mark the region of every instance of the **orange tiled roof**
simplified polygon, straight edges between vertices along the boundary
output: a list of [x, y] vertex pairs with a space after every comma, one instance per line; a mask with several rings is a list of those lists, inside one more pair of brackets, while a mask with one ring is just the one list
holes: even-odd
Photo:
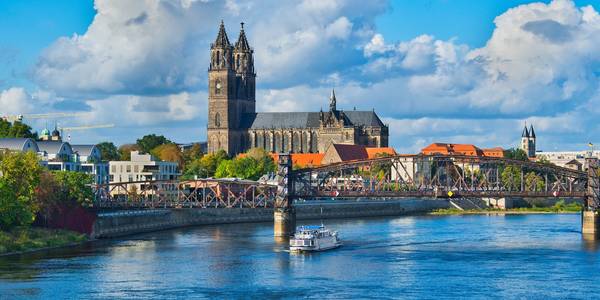
[[365, 149], [369, 158], [375, 158], [377, 154], [382, 154], [395, 155], [397, 154], [393, 148], [389, 147], [382, 147], [376, 148], [378, 147], [375, 147], [371, 148], [367, 148]]
[[[312, 167], [320, 166], [325, 153], [294, 153], [290, 155], [294, 166], [307, 167], [314, 166]], [[278, 160], [278, 153], [270, 153], [271, 156], [276, 163]]]
[[487, 149], [481, 149], [473, 145], [469, 144], [462, 144], [440, 143], [434, 143], [422, 149], [421, 153], [426, 155], [437, 154], [448, 155], [453, 154], [471, 156], [501, 157], [503, 157], [503, 149], [499, 147]]

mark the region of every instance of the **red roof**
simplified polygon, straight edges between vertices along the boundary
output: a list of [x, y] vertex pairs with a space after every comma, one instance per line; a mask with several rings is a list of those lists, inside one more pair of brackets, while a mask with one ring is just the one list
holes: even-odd
[[437, 154], [448, 155], [455, 155], [476, 156], [499, 157], [503, 157], [503, 149], [499, 147], [487, 149], [480, 149], [474, 145], [468, 144], [462, 144], [440, 143], [434, 143], [422, 149], [421, 153], [427, 155]]
[[365, 148], [369, 159], [374, 158], [379, 154], [386, 154], [392, 156], [393, 156], [397, 154], [393, 148], [389, 147], [374, 147], [372, 148], [369, 147]]
[[340, 157], [341, 160], [343, 161], [360, 160], [368, 158], [368, 154], [364, 146], [360, 145], [338, 144], [333, 144], [333, 146]]

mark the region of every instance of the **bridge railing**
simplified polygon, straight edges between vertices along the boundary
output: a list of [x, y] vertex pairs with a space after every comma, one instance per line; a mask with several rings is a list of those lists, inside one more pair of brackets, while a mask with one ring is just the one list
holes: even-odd
[[316, 168], [295, 170], [290, 174], [293, 182], [290, 195], [297, 198], [324, 197], [500, 197], [584, 197], [586, 190], [587, 176], [585, 172], [559, 167], [553, 165], [499, 158], [434, 155], [401, 155], [333, 164]]
[[273, 207], [274, 197], [276, 190], [276, 186], [251, 181], [241, 180], [213, 179], [200, 179], [179, 181], [171, 180], [121, 182], [94, 186], [94, 208], [113, 208], [117, 209], [138, 208], [247, 208]]

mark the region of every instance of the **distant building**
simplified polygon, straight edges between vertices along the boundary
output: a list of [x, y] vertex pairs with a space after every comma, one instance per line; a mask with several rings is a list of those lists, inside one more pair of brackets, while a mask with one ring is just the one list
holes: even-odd
[[93, 175], [95, 184], [103, 184], [108, 183], [108, 164], [102, 162], [100, 150], [95, 145], [71, 145], [67, 142], [63, 142], [57, 130], [51, 134], [46, 134], [46, 130], [41, 132], [46, 135], [46, 139], [37, 142], [32, 139], [26, 138], [8, 138], [0, 139], [0, 150], [4, 150], [24, 152], [31, 151], [37, 153], [40, 160], [40, 164], [52, 171], [68, 171], [81, 172]]
[[574, 168], [576, 164], [572, 161], [577, 161], [581, 166], [582, 171], [587, 169], [585, 158], [590, 157], [596, 158], [600, 158], [600, 151], [565, 151], [547, 152], [541, 151], [537, 153], [537, 159], [546, 159], [551, 163], [556, 165], [562, 167]]
[[[127, 185], [131, 188], [133, 185], [137, 191], [149, 190], [153, 193], [161, 190], [168, 193], [176, 193], [175, 185], [171, 184], [152, 184], [150, 187], [146, 181], [158, 181], [177, 180], [181, 174], [179, 172], [177, 163], [157, 160], [149, 154], [140, 154], [139, 151], [132, 151], [130, 161], [109, 161], [109, 177], [110, 183], [122, 183], [133, 182], [135, 183]], [[111, 194], [122, 194], [130, 191], [112, 190]]]
[[2, 138], [0, 141], [0, 150], [24, 152], [31, 151], [38, 153], [39, 149], [37, 143], [33, 139], [27, 138]]
[[[208, 152], [212, 153], [223, 150], [232, 155], [245, 152], [254, 147], [264, 148], [267, 152], [284, 153], [324, 153], [330, 144], [354, 144], [375, 147], [388, 147], [388, 127], [381, 120], [374, 111], [340, 110], [337, 106], [337, 100], [333, 90], [329, 100], [329, 110], [316, 112], [256, 112], [256, 73], [254, 67], [254, 53], [248, 42], [242, 25], [237, 42], [231, 45], [222, 22], [216, 40], [211, 44], [208, 77], [208, 123], [207, 130]], [[296, 101], [306, 101], [304, 98]]]
[[425, 155], [460, 155], [467, 156], [490, 157], [504, 157], [504, 149], [499, 147], [484, 149], [482, 149], [474, 145], [468, 144], [437, 143], [433, 143], [426, 147], [421, 150], [421, 153]]
[[536, 136], [533, 125], [532, 124], [529, 130], [525, 124], [522, 134], [521, 143], [521, 148], [527, 155], [530, 159], [536, 157]]

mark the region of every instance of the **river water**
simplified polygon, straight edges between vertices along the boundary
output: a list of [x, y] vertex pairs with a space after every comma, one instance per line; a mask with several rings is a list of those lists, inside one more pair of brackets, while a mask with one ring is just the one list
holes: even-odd
[[382, 298], [535, 298], [600, 298], [600, 252], [597, 244], [584, 242], [580, 232], [580, 215], [461, 216], [427, 216], [326, 220], [326, 225], [339, 231], [344, 243], [340, 249], [319, 253], [298, 255], [287, 253], [284, 245], [277, 244], [272, 237], [272, 224], [236, 224], [188, 228], [152, 233], [117, 240], [103, 241], [75, 248], [20, 256], [0, 258], [0, 298], [86, 299], [139, 298], [253, 298], [257, 299], [298, 297], [354, 299], [371, 297]]

